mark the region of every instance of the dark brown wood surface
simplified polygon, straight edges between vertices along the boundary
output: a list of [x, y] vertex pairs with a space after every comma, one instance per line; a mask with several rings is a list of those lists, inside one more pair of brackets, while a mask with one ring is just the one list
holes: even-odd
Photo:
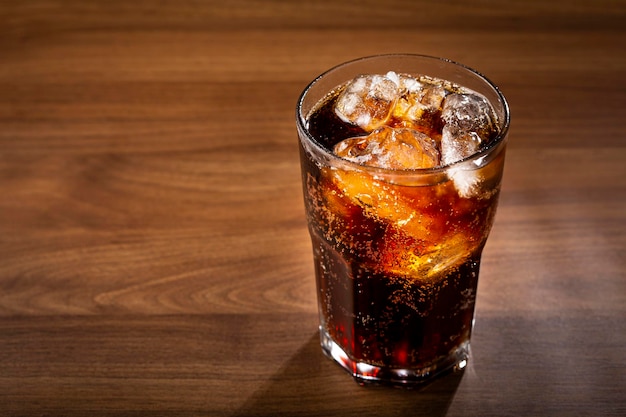
[[[85, 1], [0, 1], [0, 416], [626, 416], [626, 4], [622, 1], [334, 1]], [[304, 217], [294, 116], [297, 97], [309, 81], [331, 66], [356, 57], [389, 52], [419, 53], [450, 58], [478, 69], [498, 84], [511, 103], [512, 121], [502, 196], [496, 223], [484, 253], [470, 363], [464, 374], [452, 374], [416, 391], [357, 386], [345, 372], [322, 356], [319, 346], [311, 248]]]

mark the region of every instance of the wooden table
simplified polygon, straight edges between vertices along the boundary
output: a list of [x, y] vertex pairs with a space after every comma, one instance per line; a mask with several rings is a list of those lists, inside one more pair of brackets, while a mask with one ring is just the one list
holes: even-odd
[[[626, 416], [626, 9], [624, 1], [550, 2], [503, 1], [455, 2], [366, 1], [362, 2], [208, 1], [28, 1], [0, 2], [0, 410], [1, 416], [520, 416]], [[503, 190], [497, 219], [483, 258], [470, 365], [463, 374], [451, 374], [417, 391], [358, 386], [343, 370], [322, 356], [319, 346], [311, 248], [304, 216], [294, 115], [297, 97], [306, 84], [324, 70], [350, 58], [388, 52], [407, 52], [441, 56], [460, 61], [488, 75], [509, 99], [513, 116]]]

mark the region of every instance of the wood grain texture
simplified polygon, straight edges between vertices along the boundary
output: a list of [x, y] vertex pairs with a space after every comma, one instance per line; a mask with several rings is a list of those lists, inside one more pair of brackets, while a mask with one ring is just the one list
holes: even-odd
[[[470, 416], [621, 416], [626, 414], [626, 151], [626, 5], [622, 0], [530, 2], [526, 1], [333, 1], [301, 2], [244, 0], [228, 1], [0, 1], [0, 416], [357, 416]], [[447, 57], [480, 70], [499, 86], [511, 104], [512, 121], [502, 194], [496, 222], [483, 256], [471, 363], [463, 374], [451, 374], [416, 392], [359, 386], [320, 353], [316, 334], [317, 318], [311, 249], [304, 216], [294, 115], [297, 97], [309, 81], [328, 68], [351, 58], [387, 52], [419, 53]]]

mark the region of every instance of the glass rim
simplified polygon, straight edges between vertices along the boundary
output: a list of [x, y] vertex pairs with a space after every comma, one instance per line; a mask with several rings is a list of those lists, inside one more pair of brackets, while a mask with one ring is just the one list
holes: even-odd
[[[444, 173], [453, 167], [462, 165], [472, 161], [480, 161], [504, 143], [507, 136], [510, 124], [510, 110], [507, 100], [495, 83], [478, 71], [468, 66], [450, 59], [427, 55], [406, 53], [395, 53], [393, 54], [381, 54], [366, 56], [346, 61], [336, 65], [323, 72], [313, 79], [304, 89], [298, 99], [296, 109], [296, 117], [298, 129], [304, 133], [308, 142], [319, 152], [332, 161], [356, 171], [363, 171], [386, 176], [406, 176], [438, 174]], [[332, 72], [349, 65], [384, 58], [418, 58], [442, 62], [448, 65], [456, 66], [470, 73], [494, 90], [502, 106], [503, 114], [501, 128], [498, 134], [487, 147], [458, 161], [448, 164], [430, 168], [402, 169], [393, 169], [364, 165], [346, 159], [336, 155], [330, 150], [326, 148], [311, 134], [306, 126], [306, 115], [302, 114], [303, 103], [310, 90], [322, 79]]]

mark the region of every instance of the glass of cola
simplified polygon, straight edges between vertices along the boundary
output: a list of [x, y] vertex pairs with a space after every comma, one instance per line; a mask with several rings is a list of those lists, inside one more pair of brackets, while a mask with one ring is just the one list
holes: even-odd
[[298, 100], [296, 120], [299, 137], [305, 209], [313, 248], [322, 351], [348, 371], [359, 382], [414, 386], [450, 370], [464, 368], [468, 359], [481, 255], [494, 220], [502, 178], [510, 109], [497, 87], [476, 71], [448, 60], [420, 55], [380, 55], [347, 62], [325, 72], [308, 85]]

